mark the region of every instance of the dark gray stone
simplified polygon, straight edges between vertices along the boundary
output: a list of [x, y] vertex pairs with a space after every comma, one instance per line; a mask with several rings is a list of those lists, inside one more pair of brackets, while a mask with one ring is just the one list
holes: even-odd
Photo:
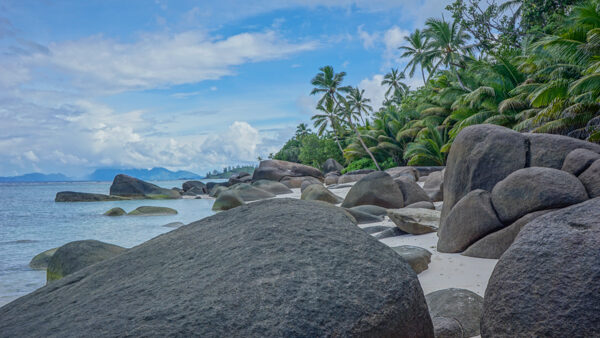
[[228, 182], [207, 182], [206, 184], [206, 188], [209, 194], [215, 187], [219, 186], [228, 187]]
[[233, 335], [242, 337], [347, 336], [366, 336], [433, 337], [433, 329], [422, 290], [415, 273], [395, 252], [357, 228], [344, 210], [323, 203], [286, 199], [274, 199], [250, 204], [212, 216], [164, 234], [131, 249], [118, 256], [73, 274], [16, 300], [0, 309], [0, 336], [20, 337], [43, 336], [77, 336], [92, 332], [94, 336], [147, 336], [216, 337]]
[[325, 185], [333, 185], [337, 184], [340, 176], [337, 172], [333, 172], [335, 173], [330, 173], [326, 174], [324, 181]]
[[344, 168], [341, 164], [334, 159], [330, 158], [329, 158], [322, 164], [323, 173], [327, 174], [333, 172], [341, 172]]
[[322, 184], [322, 182], [318, 179], [314, 177], [310, 176], [290, 177], [286, 177], [282, 178], [280, 182], [290, 188], [301, 188], [302, 184], [306, 182], [307, 181], [311, 183], [309, 184]]
[[119, 207], [116, 207], [109, 210], [104, 213], [105, 216], [121, 216], [126, 214], [125, 210]]
[[184, 192], [186, 192], [194, 188], [195, 188], [194, 191], [200, 191], [204, 194], [207, 194], [209, 190], [206, 184], [200, 181], [187, 181], [182, 184], [182, 188]]
[[133, 177], [122, 174], [116, 175], [110, 188], [110, 195], [137, 198], [164, 199], [174, 199], [182, 197], [177, 191], [170, 189], [162, 188], [158, 186], [138, 179]]
[[346, 210], [355, 218], [358, 224], [366, 224], [371, 223], [380, 222], [384, 220], [383, 216], [376, 215], [352, 208], [347, 208]]
[[253, 186], [260, 189], [271, 193], [276, 195], [293, 193], [293, 191], [283, 184], [279, 182], [267, 180], [259, 180], [252, 183]]
[[276, 197], [276, 195], [267, 191], [258, 188], [250, 184], [246, 183], [240, 183], [230, 187], [228, 190], [235, 191], [238, 195], [244, 202], [247, 202]]
[[435, 210], [435, 206], [432, 202], [426, 201], [423, 201], [419, 202], [413, 203], [404, 207], [406, 210], [406, 208], [425, 209]]
[[29, 264], [29, 267], [36, 270], [43, 270], [47, 269], [48, 264], [51, 258], [54, 254], [58, 248], [54, 248], [45, 251], [33, 257]]
[[469, 246], [462, 254], [466, 256], [491, 259], [499, 259], [504, 252], [508, 249], [522, 228], [531, 221], [538, 217], [554, 210], [543, 210], [530, 213], [522, 217], [509, 226], [495, 232], [491, 233]]
[[456, 203], [468, 193], [477, 189], [491, 191], [494, 186], [514, 171], [527, 166], [528, 139], [522, 134], [507, 128], [494, 125], [483, 124], [464, 128], [455, 139], [449, 153], [444, 177], [443, 188], [444, 192], [443, 197], [444, 203], [441, 216], [442, 228], [446, 218]]
[[206, 187], [200, 187], [194, 186], [196, 187], [192, 187], [183, 193], [184, 196], [195, 196], [199, 195], [206, 194]]
[[111, 244], [93, 240], [83, 240], [68, 243], [58, 248], [49, 260], [47, 268], [47, 281], [49, 282], [57, 280], [76, 272], [84, 268], [113, 257], [118, 255], [125, 251], [125, 248]]
[[396, 227], [394, 227], [389, 229], [385, 230], [380, 233], [376, 234], [374, 237], [377, 239], [383, 239], [387, 238], [401, 236], [409, 234], [405, 232]]
[[578, 176], [589, 167], [592, 163], [600, 158], [600, 154], [594, 152], [587, 149], [575, 149], [568, 154], [565, 159], [562, 166], [561, 170], [568, 172], [576, 176]]
[[150, 216], [169, 215], [173, 215], [178, 213], [177, 210], [170, 208], [166, 207], [150, 206], [141, 206], [128, 213], [128, 215], [137, 216]]
[[219, 185], [220, 186], [214, 186], [210, 191], [209, 196], [212, 197], [218, 197], [223, 191], [227, 191], [228, 189], [227, 187]]
[[590, 198], [600, 197], [600, 160], [596, 160], [591, 164], [589, 168], [584, 171], [580, 176], [579, 174], [579, 179], [583, 184]]
[[241, 172], [231, 176], [228, 180], [228, 183], [230, 186], [241, 183], [251, 183], [252, 181], [252, 177], [249, 173], [245, 172]]
[[311, 176], [316, 178], [323, 179], [323, 175], [320, 170], [306, 165], [284, 161], [276, 160], [265, 160], [260, 162], [259, 167], [253, 172], [253, 181], [264, 179], [277, 181], [281, 181], [285, 177], [296, 177]]
[[431, 261], [431, 252], [423, 248], [415, 246], [405, 245], [404, 246], [392, 247], [393, 250], [401, 256], [403, 260], [407, 262], [415, 272], [418, 274], [428, 269], [428, 265]]
[[430, 200], [428, 195], [412, 178], [405, 176], [400, 176], [394, 179], [394, 180], [402, 192], [404, 201], [404, 205], [407, 205], [419, 202], [425, 201], [429, 202]]
[[323, 182], [322, 182], [317, 179], [311, 177], [303, 180], [300, 187], [301, 188], [301, 192], [305, 192], [304, 191], [308, 186], [313, 185], [318, 185], [323, 186]]
[[344, 199], [334, 194], [322, 185], [320, 184], [312, 184], [305, 188], [301, 195], [301, 200], [317, 201], [321, 201], [333, 204], [340, 204]]
[[398, 187], [390, 175], [384, 172], [374, 172], [367, 175], [354, 184], [348, 193], [341, 207], [349, 208], [361, 205], [374, 205], [386, 208], [402, 208], [404, 204], [402, 191]]
[[231, 209], [245, 204], [244, 200], [240, 197], [238, 191], [234, 190], [225, 190], [220, 192], [213, 205], [212, 208], [213, 211], [222, 211]]
[[163, 225], [163, 227], [176, 228], [180, 227], [186, 224], [183, 223], [181, 222], [173, 222]]
[[369, 174], [376, 171], [372, 169], [359, 169], [361, 170], [357, 170], [349, 172], [340, 176], [338, 180], [338, 184], [357, 182], [368, 174]]
[[540, 210], [559, 208], [582, 202], [588, 199], [588, 195], [584, 186], [574, 175], [557, 169], [536, 167], [531, 167], [518, 170], [512, 173], [494, 187], [491, 194], [492, 204], [500, 220], [507, 225], [528, 213]]
[[444, 175], [445, 171], [444, 170], [438, 171], [432, 173], [425, 178], [423, 189], [427, 194], [432, 202], [438, 202], [443, 200], [443, 187]]
[[438, 241], [437, 248], [439, 252], [451, 253], [462, 252], [473, 243], [487, 235], [504, 227], [498, 218], [491, 202], [490, 193], [484, 190], [478, 189], [472, 191], [462, 198], [451, 211], [446, 220], [440, 227], [438, 234]]
[[525, 133], [524, 135], [528, 138], [530, 145], [530, 162], [529, 166], [534, 167], [545, 167], [557, 169], [561, 169], [565, 159], [570, 152], [576, 149], [587, 149], [600, 154], [600, 145], [566, 136], [550, 134]]
[[58, 192], [55, 197], [55, 202], [86, 202], [109, 201], [123, 200], [127, 198], [116, 196], [110, 196], [101, 194], [87, 193], [67, 191]]
[[460, 324], [457, 320], [453, 318], [441, 317], [433, 317], [432, 321], [434, 328], [434, 336], [437, 338], [466, 338], [468, 337], [464, 334], [464, 330]]
[[407, 178], [409, 178], [411, 181], [416, 182], [419, 180], [419, 172], [413, 167], [408, 166], [404, 166], [402, 167], [395, 167], [387, 169], [384, 171], [387, 173], [394, 179], [402, 177]]
[[470, 290], [454, 288], [450, 288], [432, 292], [426, 295], [426, 299], [431, 318], [439, 317], [452, 318], [458, 321], [464, 332], [464, 337], [472, 337], [480, 334], [480, 321], [484, 299], [480, 296]]
[[511, 246], [501, 257], [494, 269], [485, 293], [481, 329], [482, 337], [600, 337], [600, 264], [600, 197], [547, 214], [533, 220], [523, 228]]

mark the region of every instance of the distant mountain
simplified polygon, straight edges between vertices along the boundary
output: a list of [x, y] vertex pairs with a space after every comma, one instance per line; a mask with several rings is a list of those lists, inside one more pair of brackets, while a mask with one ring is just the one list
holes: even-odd
[[0, 182], [59, 182], [72, 181], [72, 179], [62, 174], [58, 173], [54, 174], [31, 173], [19, 176], [7, 177], [0, 177]]
[[153, 180], [157, 181], [162, 180], [172, 180], [195, 179], [200, 179], [204, 177], [188, 171], [178, 171], [174, 172], [162, 167], [158, 167], [150, 169], [122, 169], [108, 168], [98, 169], [85, 178], [88, 180], [95, 181], [112, 181], [117, 174], [124, 174], [143, 180]]

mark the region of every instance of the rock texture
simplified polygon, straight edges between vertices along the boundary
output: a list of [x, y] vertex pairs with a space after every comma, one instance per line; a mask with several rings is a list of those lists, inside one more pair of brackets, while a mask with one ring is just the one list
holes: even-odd
[[395, 183], [390, 175], [384, 172], [374, 172], [367, 175], [354, 184], [348, 193], [341, 207], [349, 208], [361, 205], [374, 205], [386, 208], [402, 208], [404, 204], [402, 192]]
[[47, 270], [47, 282], [55, 281], [89, 266], [113, 257], [118, 255], [125, 251], [125, 248], [111, 244], [93, 240], [83, 240], [68, 243], [58, 248], [49, 260]]
[[380, 240], [383, 239], [387, 238], [400, 236], [405, 235], [407, 235], [407, 233], [403, 231], [396, 227], [392, 227], [374, 235], [375, 238]]
[[445, 171], [444, 170], [440, 171], [437, 171], [430, 174], [425, 178], [423, 189], [427, 194], [432, 202], [437, 202], [443, 200], [443, 187], [444, 175]]
[[575, 149], [568, 154], [565, 159], [562, 166], [561, 170], [568, 172], [576, 176], [578, 176], [589, 167], [592, 163], [600, 158], [600, 154], [596, 152], [591, 151], [587, 149]]
[[491, 191], [494, 186], [514, 171], [523, 168], [527, 165], [528, 141], [524, 135], [510, 129], [493, 125], [483, 124], [464, 128], [455, 139], [449, 152], [443, 185], [444, 192], [443, 197], [444, 203], [442, 211], [442, 228], [446, 218], [456, 203], [468, 193], [477, 189]]
[[582, 183], [573, 175], [557, 169], [536, 167], [531, 167], [518, 170], [512, 173], [494, 187], [491, 195], [492, 203], [500, 220], [508, 224], [531, 212], [547, 209], [559, 208], [582, 202], [588, 199], [588, 195]]
[[302, 184], [306, 181], [312, 182], [310, 184], [314, 184], [318, 182], [319, 184], [323, 183], [318, 179], [314, 177], [310, 176], [291, 177], [287, 176], [283, 178], [282, 178], [280, 182], [290, 188], [301, 188]]
[[195, 192], [200, 192], [204, 194], [208, 194], [208, 189], [207, 185], [200, 181], [187, 181], [182, 184], [182, 188], [184, 192], [188, 192], [188, 191], [192, 190]]
[[413, 167], [408, 166], [404, 166], [402, 167], [395, 167], [387, 169], [384, 171], [387, 173], [393, 178], [401, 178], [399, 177], [409, 178], [411, 181], [416, 182], [419, 180], [419, 172]]
[[522, 217], [509, 226], [488, 235], [479, 240], [470, 246], [461, 254], [466, 256], [491, 259], [499, 259], [502, 254], [509, 248], [520, 231], [524, 226], [538, 217], [554, 210], [542, 210], [540, 211], [532, 212]]
[[333, 172], [341, 172], [344, 168], [341, 164], [334, 159], [333, 158], [329, 158], [322, 164], [323, 173], [326, 174]]
[[285, 177], [295, 177], [310, 176], [321, 179], [324, 177], [321, 171], [315, 168], [301, 164], [277, 160], [265, 160], [260, 162], [259, 167], [254, 171], [252, 179], [254, 181], [264, 179], [276, 181], [280, 181]]
[[181, 196], [177, 191], [170, 189], [162, 188], [158, 186], [124, 174], [118, 174], [114, 179], [110, 189], [110, 195], [136, 198], [167, 199], [180, 198]]
[[530, 145], [530, 161], [529, 166], [534, 167], [545, 167], [557, 169], [561, 169], [565, 159], [570, 152], [576, 149], [587, 149], [600, 154], [600, 145], [569, 137], [560, 135], [529, 133], [523, 135], [525, 135], [529, 141]]
[[301, 195], [301, 200], [317, 201], [321, 201], [333, 204], [340, 204], [344, 199], [334, 194], [326, 188], [320, 184], [313, 184], [304, 189]]
[[302, 193], [308, 186], [313, 185], [321, 185], [322, 187], [323, 183], [320, 180], [310, 177], [303, 180], [300, 187]]
[[89, 333], [98, 336], [228, 336], [233, 332], [242, 337], [339, 336], [372, 336], [433, 337], [433, 329], [422, 290], [415, 273], [395, 252], [366, 234], [355, 225], [343, 210], [321, 203], [287, 199], [277, 199], [257, 202], [215, 215], [164, 234], [133, 248], [114, 258], [68, 276], [0, 308], [0, 335], [16, 337], [39, 336], [71, 336]]
[[234, 174], [228, 179], [228, 183], [230, 186], [235, 184], [244, 183], [250, 183], [252, 180], [252, 175], [246, 172], [239, 172], [241, 173]]
[[231, 209], [245, 204], [244, 200], [240, 197], [237, 191], [233, 190], [226, 190], [219, 193], [212, 207], [212, 211], [222, 211]]
[[600, 281], [600, 197], [591, 200], [539, 217], [523, 228], [510, 248], [502, 255], [493, 272], [485, 293], [481, 330], [482, 337], [600, 337]]
[[596, 161], [592, 163], [590, 167], [585, 170], [579, 177], [580, 180], [583, 184], [590, 198], [600, 197], [600, 160], [596, 160]]
[[437, 231], [438, 229], [440, 217], [440, 212], [438, 211], [427, 209], [404, 208], [402, 209], [392, 209], [388, 210], [388, 216], [400, 230], [413, 235], [419, 235]]
[[404, 246], [392, 247], [393, 250], [401, 256], [403, 260], [407, 262], [415, 272], [418, 274], [427, 269], [428, 265], [431, 261], [431, 252], [423, 248], [415, 246], [405, 245]]
[[128, 215], [133, 216], [148, 216], [169, 215], [173, 215], [178, 213], [177, 210], [170, 208], [166, 207], [150, 206], [141, 206], [128, 213]]
[[29, 264], [30, 268], [38, 270], [42, 270], [47, 269], [48, 264], [51, 258], [54, 254], [58, 248], [54, 248], [45, 251], [33, 257]]
[[272, 181], [266, 180], [259, 180], [252, 183], [253, 186], [260, 189], [271, 193], [276, 195], [293, 193], [293, 191], [283, 184], [279, 182]]
[[357, 170], [349, 172], [340, 176], [338, 180], [338, 184], [350, 183], [359, 181], [361, 179], [370, 173], [375, 172], [375, 170], [371, 169], [359, 169], [361, 170]]
[[400, 176], [394, 179], [394, 180], [402, 192], [405, 206], [406, 205], [424, 201], [430, 202], [430, 199], [428, 195], [412, 178], [405, 176]]
[[325, 185], [330, 185], [337, 184], [340, 176], [339, 174], [334, 172], [335, 173], [328, 173], [325, 177], [324, 181]]
[[426, 295], [426, 299], [430, 315], [433, 318], [439, 317], [448, 318], [452, 318], [458, 321], [464, 332], [464, 337], [472, 337], [480, 334], [480, 320], [484, 301], [482, 297], [471, 291], [464, 289], [450, 288], [432, 292]]
[[423, 201], [414, 203], [407, 205], [403, 208], [407, 208], [426, 209], [434, 210], [436, 209], [434, 204], [432, 202], [426, 201]]
[[126, 199], [118, 196], [110, 196], [101, 194], [87, 193], [67, 191], [58, 192], [55, 197], [55, 202], [86, 202], [107, 201], [111, 201], [121, 200]]
[[[346, 210], [355, 218], [358, 224], [367, 224], [376, 222], [380, 222], [384, 220], [384, 216], [377, 215], [362, 211], [358, 209], [354, 208], [348, 208], [344, 210]], [[383, 229], [380, 231], [382, 231], [387, 229]], [[375, 231], [373, 232], [377, 232], [379, 231]], [[385, 227], [388, 228], [390, 227]]]
[[437, 338], [467, 338], [462, 327], [458, 321], [454, 318], [440, 317], [433, 317], [432, 321], [434, 328], [434, 336]]
[[258, 188], [250, 184], [246, 183], [241, 183], [234, 185], [229, 188], [230, 191], [235, 191], [240, 198], [245, 202], [253, 201], [275, 197], [276, 195], [267, 191]]
[[477, 189], [470, 192], [459, 201], [447, 217], [446, 222], [441, 225], [438, 234], [439, 238], [437, 248], [439, 252], [451, 253], [462, 252], [470, 245], [488, 234], [498, 230], [504, 227], [498, 218], [491, 202], [490, 193], [481, 189]]
[[125, 210], [119, 207], [115, 207], [105, 212], [103, 215], [108, 216], [122, 216], [126, 214]]

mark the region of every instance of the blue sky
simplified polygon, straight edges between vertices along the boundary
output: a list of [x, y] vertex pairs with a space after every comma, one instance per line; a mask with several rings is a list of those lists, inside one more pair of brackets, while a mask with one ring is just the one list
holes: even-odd
[[[310, 96], [310, 80], [322, 65], [332, 65], [336, 71], [347, 71], [346, 84], [364, 88], [376, 107], [382, 101], [384, 90], [379, 84], [390, 67], [404, 67], [397, 48], [410, 31], [422, 26], [427, 17], [441, 15], [449, 0], [410, 0], [232, 1], [151, 0], [101, 1], [0, 0], [0, 171], [0, 177], [31, 172], [61, 172], [72, 176], [83, 175], [99, 167], [128, 167], [147, 168], [158, 166], [201, 173], [224, 166], [256, 162], [256, 158], [277, 151], [293, 133], [297, 124], [310, 121], [316, 98]], [[407, 79], [413, 87], [419, 85], [419, 79]]]

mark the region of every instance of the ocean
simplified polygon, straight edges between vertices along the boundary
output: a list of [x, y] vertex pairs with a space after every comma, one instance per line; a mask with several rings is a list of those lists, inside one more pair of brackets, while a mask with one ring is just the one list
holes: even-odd
[[[0, 307], [45, 285], [46, 281], [46, 270], [32, 270], [28, 265], [31, 259], [40, 252], [77, 240], [94, 239], [130, 248], [173, 229], [163, 225], [174, 222], [189, 223], [214, 214], [211, 209], [214, 199], [145, 200], [94, 202], [54, 203], [56, 192], [63, 191], [73, 191], [108, 194], [111, 182], [55, 182], [50, 183], [0, 183]], [[114, 207], [120, 207], [129, 212], [142, 205], [171, 207], [178, 211], [178, 215], [160, 216], [129, 216], [113, 217], [103, 216], [104, 212]], [[165, 188], [180, 187], [184, 181], [158, 181], [153, 183]]]

